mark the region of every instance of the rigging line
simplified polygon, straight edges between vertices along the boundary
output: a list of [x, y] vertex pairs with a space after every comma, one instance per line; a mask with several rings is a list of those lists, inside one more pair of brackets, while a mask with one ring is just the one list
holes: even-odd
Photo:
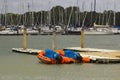
[[84, 25], [87, 14], [87, 12], [85, 12], [85, 16], [82, 23], [82, 30], [84, 27]]
[[69, 26], [72, 15], [73, 11], [73, 7], [72, 7], [69, 18], [68, 22], [67, 27]]

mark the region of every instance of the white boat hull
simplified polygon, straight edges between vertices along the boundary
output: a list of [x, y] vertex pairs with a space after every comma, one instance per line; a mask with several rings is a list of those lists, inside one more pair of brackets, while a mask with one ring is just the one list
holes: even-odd
[[111, 32], [105, 32], [93, 31], [84, 31], [84, 34], [87, 35], [110, 35], [114, 33]]

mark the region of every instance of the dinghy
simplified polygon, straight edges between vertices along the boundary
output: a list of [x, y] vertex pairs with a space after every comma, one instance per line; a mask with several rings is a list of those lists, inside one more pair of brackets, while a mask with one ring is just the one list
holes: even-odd
[[45, 63], [46, 64], [64, 64], [77, 63], [88, 62], [86, 63], [90, 62], [90, 58], [86, 57], [83, 57], [79, 55], [81, 54], [72, 51], [70, 50], [65, 51], [61, 50], [55, 50], [57, 51], [49, 50], [42, 50], [42, 52], [41, 50], [37, 56], [41, 62]]

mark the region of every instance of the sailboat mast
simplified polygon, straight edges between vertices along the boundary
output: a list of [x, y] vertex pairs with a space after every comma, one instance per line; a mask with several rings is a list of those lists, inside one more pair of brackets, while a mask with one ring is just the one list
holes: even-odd
[[7, 24], [7, 0], [4, 0], [4, 4], [5, 10], [5, 27]]
[[42, 10], [41, 13], [41, 23], [40, 23], [42, 27], [42, 19], [43, 21], [42, 17], [43, 15], [42, 14]]
[[77, 1], [76, 5], [77, 3], [77, 9], [76, 20], [76, 24], [79, 25], [79, 11], [78, 0]]
[[21, 4], [22, 2], [22, 12], [24, 12], [23, 17], [22, 21], [23, 19], [22, 25], [26, 26], [24, 25], [26, 24], [26, 20], [25, 7], [25, 3], [27, 3], [22, 1]]
[[115, 18], [116, 20], [115, 8], [116, 7], [115, 4], [115, 0], [114, 1], [114, 13], [113, 24], [115, 27]]
[[1, 14], [2, 9], [0, 9], [0, 27], [2, 23], [1, 22], [1, 16], [2, 12]]
[[32, 1], [32, 21], [31, 19], [32, 23], [32, 26], [34, 26], [34, 15], [33, 8], [34, 4], [33, 6], [34, 2], [33, 0]]
[[93, 23], [95, 23], [96, 15], [96, 0], [94, 0], [94, 7], [93, 18]]
[[28, 16], [29, 14], [29, 19], [27, 24], [32, 25], [32, 19], [30, 9], [30, 4], [29, 1], [27, 6], [28, 8], [28, 14], [29, 12]]
[[51, 9], [50, 11], [51, 7], [51, 2], [49, 0], [49, 6], [48, 17], [48, 24], [50, 27], [51, 23]]
[[91, 17], [90, 21], [91, 19], [90, 26], [92, 26], [93, 19], [92, 15], [93, 16], [92, 10], [93, 12], [92, 7], [93, 9], [93, 2], [91, 2], [91, 14], [90, 19]]
[[94, 0], [94, 13], [96, 10], [96, 0]]

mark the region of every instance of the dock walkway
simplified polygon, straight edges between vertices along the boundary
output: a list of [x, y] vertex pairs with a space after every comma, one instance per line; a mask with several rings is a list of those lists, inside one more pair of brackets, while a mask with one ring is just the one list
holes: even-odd
[[[84, 57], [88, 57], [93, 61], [91, 62], [100, 63], [120, 63], [120, 51], [118, 50], [112, 50], [102, 49], [88, 48], [73, 47], [69, 48], [65, 48], [64, 50], [71, 50], [75, 51], [80, 52], [80, 55]], [[42, 50], [36, 49], [30, 49], [16, 48], [12, 48], [12, 51], [16, 52], [29, 54], [36, 55]]]
[[64, 48], [64, 50], [70, 50], [83, 52], [120, 52], [120, 50], [114, 50], [102, 49], [91, 48], [87, 48], [75, 47], [66, 47], [68, 48]]
[[28, 49], [18, 48], [12, 48], [12, 51], [16, 52], [29, 54], [36, 55], [42, 50], [37, 49], [33, 49], [27, 48]]

